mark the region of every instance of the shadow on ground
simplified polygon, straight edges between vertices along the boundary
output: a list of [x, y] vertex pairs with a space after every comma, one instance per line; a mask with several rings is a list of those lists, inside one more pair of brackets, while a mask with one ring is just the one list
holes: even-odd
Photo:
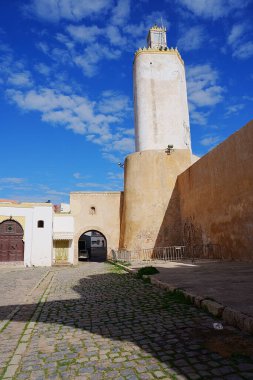
[[[147, 370], [152, 371], [152, 364], [148, 358], [155, 358], [173, 370], [176, 375], [184, 375], [188, 379], [229, 378], [229, 373], [240, 374], [243, 370], [245, 379], [252, 379], [253, 361], [253, 341], [251, 337], [232, 328], [227, 328], [218, 332], [213, 329], [214, 318], [206, 313], [190, 305], [185, 303], [164, 291], [124, 273], [102, 273], [79, 279], [78, 285], [74, 286], [68, 295], [61, 286], [61, 278], [52, 285], [52, 294], [44, 305], [38, 322], [53, 325], [60, 325], [87, 331], [93, 335], [103, 337], [113, 341], [122, 342], [122, 347], [129, 342], [140, 348], [136, 354], [131, 354], [128, 360], [140, 360], [147, 366]], [[21, 306], [21, 311], [12, 318], [17, 321], [24, 321], [33, 320], [34, 304]], [[4, 314], [4, 307], [0, 307], [0, 314]], [[101, 368], [102, 363], [98, 362]]]

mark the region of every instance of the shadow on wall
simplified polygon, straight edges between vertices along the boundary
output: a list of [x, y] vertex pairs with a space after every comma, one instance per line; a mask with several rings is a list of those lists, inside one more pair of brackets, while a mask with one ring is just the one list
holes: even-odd
[[[120, 211], [119, 209], [120, 217], [120, 227], [119, 240], [118, 247], [121, 247], [122, 245], [122, 233], [121, 235], [122, 227], [123, 216], [124, 200], [124, 192], [121, 192], [120, 197]], [[125, 177], [124, 180], [125, 182]]]
[[[133, 363], [133, 368], [143, 367], [145, 372], [159, 370], [152, 358], [166, 365], [165, 370], [169, 379], [171, 374], [189, 376], [189, 364], [185, 363], [185, 358], [197, 358], [192, 363], [198, 363], [198, 368], [191, 367], [191, 374], [201, 378], [206, 378], [207, 370], [211, 369], [205, 365], [211, 360], [223, 360], [220, 355], [214, 354], [214, 350], [210, 349], [200, 333], [208, 333], [214, 334], [212, 326], [213, 318], [192, 306], [170, 298], [167, 293], [141, 281], [128, 274], [109, 273], [105, 274], [93, 275], [80, 279], [78, 285], [72, 288], [80, 296], [69, 300], [66, 294], [57, 293], [57, 300], [45, 302], [39, 318], [40, 325], [35, 331], [27, 354], [28, 361], [34, 354], [34, 344], [39, 347], [38, 364], [44, 367], [46, 356], [57, 361], [61, 360], [61, 351], [50, 350], [53, 341], [65, 348], [62, 361], [68, 345], [78, 356], [78, 350], [83, 350], [86, 344], [91, 345], [91, 335], [101, 336], [114, 342], [113, 345], [105, 343], [109, 351], [107, 360], [99, 359], [99, 371], [108, 371], [113, 364], [115, 370], [114, 353], [125, 351], [127, 356], [124, 363]], [[22, 305], [21, 311], [12, 318], [17, 321], [28, 321], [36, 308], [36, 304]], [[86, 334], [78, 333], [78, 341], [70, 332], [69, 328], [84, 330]], [[226, 365], [231, 365], [239, 372], [236, 359], [229, 361], [227, 358]], [[0, 307], [0, 315], [2, 319], [6, 319], [6, 307]], [[59, 329], [55, 325], [61, 325], [61, 333], [68, 332], [59, 343]], [[97, 355], [97, 351], [85, 353], [88, 357]], [[84, 367], [90, 367], [95, 364], [88, 361]], [[123, 363], [119, 363], [117, 370], [121, 370]], [[238, 341], [240, 334], [235, 332]], [[29, 364], [32, 370], [33, 364]], [[25, 356], [23, 360], [25, 366]], [[79, 365], [75, 361], [75, 366]]]
[[175, 245], [185, 245], [191, 249], [191, 254], [201, 257], [211, 255], [220, 256], [226, 259], [245, 260], [253, 260], [252, 250], [253, 242], [253, 128], [253, 122], [250, 122], [219, 145], [178, 176], [176, 184], [159, 232], [155, 246], [160, 247]]
[[180, 198], [177, 184], [177, 180], [174, 188], [167, 208], [154, 246], [155, 248], [172, 246], [177, 245], [183, 245], [182, 230], [181, 218], [180, 209]]

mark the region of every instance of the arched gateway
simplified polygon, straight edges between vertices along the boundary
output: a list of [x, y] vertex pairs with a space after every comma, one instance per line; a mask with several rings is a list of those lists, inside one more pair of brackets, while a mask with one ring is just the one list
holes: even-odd
[[0, 223], [0, 262], [7, 262], [24, 261], [24, 246], [23, 237], [24, 233], [23, 229], [19, 223], [15, 221], [10, 219]]
[[104, 235], [100, 232], [96, 230], [89, 230], [82, 234], [79, 239], [78, 244], [78, 260], [80, 261], [86, 259], [92, 261], [99, 261], [97, 262], [105, 261], [107, 257], [107, 241]]

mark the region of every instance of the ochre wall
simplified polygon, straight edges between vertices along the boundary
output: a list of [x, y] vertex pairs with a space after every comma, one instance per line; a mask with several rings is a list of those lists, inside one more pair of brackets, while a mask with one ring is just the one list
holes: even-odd
[[[191, 155], [190, 150], [176, 150], [169, 155], [166, 154], [164, 150], [152, 150], [134, 153], [128, 156], [125, 161], [125, 178], [124, 195], [123, 212], [121, 224], [121, 231], [120, 248], [130, 250], [135, 250], [157, 246], [162, 246], [178, 244], [178, 237], [181, 231], [178, 197], [174, 190], [177, 176], [190, 166], [191, 160]], [[170, 210], [167, 215], [164, 228], [161, 228], [168, 205]]]
[[[74, 264], [78, 263], [78, 240], [83, 233], [89, 230], [96, 230], [102, 233], [107, 238], [107, 250], [109, 254], [111, 249], [118, 249], [120, 233], [120, 227], [121, 207], [123, 195], [121, 192], [103, 192], [99, 193], [77, 192], [72, 192], [70, 195], [70, 199], [71, 213], [74, 219]], [[95, 213], [91, 213], [91, 207], [95, 207]]]
[[[252, 121], [245, 126], [203, 157], [178, 177], [178, 186], [177, 190], [180, 197], [180, 202], [182, 225], [182, 235], [187, 231], [192, 230], [193, 236], [193, 244], [221, 244], [225, 258], [253, 260], [253, 123]], [[185, 239], [186, 235], [181, 237]]]

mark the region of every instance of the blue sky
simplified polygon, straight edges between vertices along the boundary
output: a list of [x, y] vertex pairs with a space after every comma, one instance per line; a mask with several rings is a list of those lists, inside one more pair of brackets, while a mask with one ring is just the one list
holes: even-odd
[[116, 164], [123, 161], [125, 156], [134, 151], [134, 135], [132, 91], [132, 65], [135, 50], [146, 45], [145, 39], [149, 28], [156, 23], [166, 25], [168, 47], [178, 47], [186, 67], [193, 153], [201, 156], [252, 119], [253, 101], [253, 44], [252, 31], [253, 5], [251, 0], [162, 0], [158, 1], [138, 0], [0, 0], [0, 126], [1, 130], [0, 197], [22, 201], [36, 201], [69, 202], [69, 191], [90, 191], [123, 190], [123, 170]]

